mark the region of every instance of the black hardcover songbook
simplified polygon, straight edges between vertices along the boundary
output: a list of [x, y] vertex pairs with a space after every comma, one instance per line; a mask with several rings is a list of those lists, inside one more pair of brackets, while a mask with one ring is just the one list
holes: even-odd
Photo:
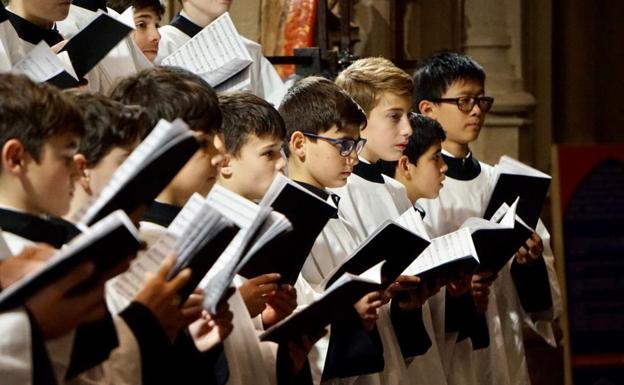
[[386, 286], [395, 281], [398, 276], [429, 246], [430, 242], [392, 221], [386, 221], [357, 248], [341, 265], [337, 266], [324, 282], [323, 287], [328, 288], [339, 278], [346, 273], [359, 275], [363, 273], [382, 262], [381, 273], [383, 278], [381, 282], [382, 286]]
[[280, 282], [294, 284], [317, 237], [327, 223], [329, 219], [336, 216], [338, 210], [330, 204], [279, 173], [260, 204], [271, 206], [274, 210], [283, 214], [292, 224], [292, 231], [280, 234], [255, 252], [238, 273], [246, 278], [250, 278], [269, 273], [279, 273], [281, 277]]
[[344, 274], [316, 301], [301, 310], [294, 313], [265, 331], [260, 337], [261, 341], [270, 341], [282, 343], [299, 338], [304, 335], [316, 335], [328, 325], [353, 311], [352, 305], [366, 294], [379, 289], [381, 283], [348, 274]]
[[495, 186], [492, 191], [488, 204], [483, 217], [489, 219], [503, 203], [510, 205], [515, 201], [517, 197], [520, 197], [517, 209], [517, 215], [527, 224], [532, 228], [536, 227], [551, 181], [551, 177], [544, 173], [528, 166], [507, 156], [502, 156], [495, 168], [498, 175]]
[[[39, 270], [34, 272], [0, 292], [0, 310], [6, 310], [23, 304], [30, 296], [54, 282], [83, 261], [92, 260], [96, 265], [96, 271], [105, 271], [137, 251], [142, 247], [138, 231], [124, 212], [119, 210], [112, 213], [95, 224], [73, 240], [65, 247], [59, 250], [45, 266]], [[97, 272], [93, 280], [97, 279]]]
[[93, 203], [86, 206], [78, 213], [79, 223], [90, 225], [111, 212], [120, 208], [129, 214], [134, 210], [142, 205], [148, 205], [164, 189], [199, 148], [198, 142], [184, 122], [178, 119], [171, 123], [161, 120], [147, 137], [132, 153], [115, 172], [111, 179]]

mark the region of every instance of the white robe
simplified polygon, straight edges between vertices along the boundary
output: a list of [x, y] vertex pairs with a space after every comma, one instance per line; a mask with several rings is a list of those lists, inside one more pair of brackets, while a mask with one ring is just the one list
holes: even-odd
[[[340, 215], [348, 220], [352, 225], [361, 239], [365, 239], [377, 229], [385, 220], [395, 220], [404, 212], [413, 209], [403, 185], [394, 179], [383, 175], [384, 183], [377, 183], [371, 182], [353, 173], [344, 187], [332, 190], [341, 197], [339, 205]], [[391, 323], [389, 306], [385, 306], [380, 309], [378, 326], [384, 345], [384, 354], [386, 367], [380, 376], [382, 384], [416, 384], [421, 383], [426, 384], [439, 377], [440, 358], [437, 353], [436, 340], [432, 338], [432, 346], [426, 354], [414, 358], [408, 367], [403, 359], [397, 339]], [[433, 336], [431, 312], [427, 304], [422, 309], [424, 325], [429, 335]]]
[[[434, 320], [437, 329], [436, 333], [441, 349], [449, 385], [524, 385], [530, 383], [526, 361], [522, 331], [523, 324], [531, 327], [553, 346], [557, 345], [552, 330], [552, 325], [548, 322], [533, 320], [531, 316], [526, 314], [520, 305], [510, 273], [510, 263], [499, 274], [498, 278], [493, 284], [490, 292], [488, 308], [486, 314], [490, 338], [490, 347], [473, 351], [469, 338], [455, 344], [457, 333], [444, 334], [444, 309], [437, 309], [437, 316]], [[455, 230], [469, 217], [481, 217], [485, 210], [494, 181], [494, 172], [491, 166], [481, 163], [481, 173], [473, 179], [465, 181], [447, 177], [437, 199], [419, 201], [427, 213], [425, 218], [432, 236], [439, 236]], [[552, 320], [561, 312], [561, 298], [554, 268], [554, 259], [550, 245], [550, 236], [540, 220], [536, 230], [543, 240], [545, 249], [543, 254], [550, 280], [553, 305]], [[443, 296], [436, 305], [444, 307]]]
[[16, 63], [23, 58], [24, 54], [22, 45], [19, 43], [20, 39], [9, 20], [4, 20], [0, 25], [0, 72], [7, 72], [11, 70], [12, 65]]
[[[277, 108], [285, 94], [287, 89], [274, 67], [262, 54], [262, 48], [259, 44], [241, 36], [242, 39], [254, 62], [247, 68], [250, 72], [251, 84], [249, 91], [255, 95], [266, 100]], [[171, 54], [192, 38], [172, 25], [167, 25], [160, 28], [161, 39], [159, 45], [158, 55], [155, 61], [158, 64], [166, 57]]]
[[[72, 349], [74, 344], [74, 330], [63, 336], [46, 342], [46, 347], [58, 384], [88, 384], [133, 385], [141, 383], [140, 351], [136, 340], [130, 329], [120, 317], [112, 316], [120, 345], [112, 351], [109, 359], [69, 381], [64, 379], [71, 362]], [[19, 254], [23, 248], [35, 244], [29, 240], [12, 233], [4, 231], [3, 236], [13, 255]]]

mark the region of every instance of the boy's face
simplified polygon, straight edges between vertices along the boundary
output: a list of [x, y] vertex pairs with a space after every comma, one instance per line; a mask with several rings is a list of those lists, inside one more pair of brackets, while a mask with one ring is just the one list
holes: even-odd
[[59, 217], [63, 216], [68, 212], [74, 191], [74, 181], [77, 176], [77, 171], [73, 159], [78, 147], [79, 136], [69, 133], [50, 136], [43, 144], [38, 162], [30, 156], [26, 156], [24, 164], [24, 176], [22, 181], [26, 195], [28, 212], [35, 214], [42, 214]]
[[442, 186], [442, 183], [445, 178], [445, 173], [448, 168], [443, 159], [441, 153], [441, 143], [439, 142], [430, 147], [418, 160], [416, 166], [408, 161], [407, 167], [410, 174], [410, 178], [405, 184], [409, 196], [418, 198], [433, 199], [437, 197]]
[[[317, 181], [319, 185], [325, 188], [334, 188], [344, 186], [352, 172], [354, 166], [358, 161], [358, 156], [355, 150], [347, 157], [341, 157], [339, 147], [335, 144], [322, 139], [316, 139], [305, 137], [305, 156], [303, 162], [305, 167], [312, 178]], [[348, 127], [339, 131], [335, 124], [330, 130], [318, 133], [319, 136], [335, 139], [358, 139], [360, 135], [358, 127]]]
[[134, 144], [126, 147], [115, 147], [106, 155], [100, 160], [96, 166], [88, 170], [90, 191], [94, 195], [98, 195], [111, 178], [114, 173], [128, 157], [134, 149], [139, 143], [138, 139]]
[[226, 155], [226, 164], [221, 171], [221, 179], [228, 179], [227, 186], [245, 198], [252, 200], [262, 199], [277, 174], [285, 167], [285, 161], [282, 157], [280, 151], [282, 141], [280, 138], [266, 137], [259, 137], [254, 134], [249, 134], [245, 142], [237, 156]]
[[132, 32], [132, 39], [149, 61], [153, 62], [157, 55], [158, 51], [158, 47], [161, 36], [158, 31], [160, 18], [152, 8], [143, 8], [141, 9], [135, 9], [134, 16], [134, 21], [136, 28], [136, 30]]
[[388, 92], [384, 92], [381, 96], [378, 103], [370, 112], [368, 118], [368, 123], [365, 129], [361, 131], [362, 137], [367, 139], [367, 143], [362, 152], [363, 158], [371, 162], [375, 162], [379, 160], [394, 161], [398, 160], [406, 146], [412, 131], [407, 115], [410, 110], [411, 102], [410, 96], [401, 96]]
[[16, 10], [19, 15], [30, 21], [41, 25], [63, 20], [67, 17], [71, 3], [71, 0], [12, 0], [11, 4]]
[[194, 8], [206, 16], [213, 20], [217, 18], [226, 12], [228, 12], [232, 4], [232, 0], [186, 0], [183, 4], [184, 7], [190, 6]]
[[[431, 111], [426, 114], [440, 123], [445, 131], [446, 135], [446, 142], [462, 146], [466, 146], [477, 139], [484, 122], [485, 114], [476, 103], [470, 112], [461, 112], [455, 103], [435, 103], [431, 105]], [[468, 80], [454, 81], [441, 98], [456, 98], [464, 96], [475, 97], [484, 95], [484, 86], [479, 82]]]
[[200, 148], [191, 158], [176, 176], [170, 184], [170, 187], [174, 190], [173, 195], [177, 198], [178, 202], [171, 202], [177, 205], [183, 205], [190, 196], [196, 192], [204, 196], [208, 194], [215, 182], [218, 174], [219, 168], [223, 159], [223, 134], [210, 135], [195, 131], [195, 135], [200, 143]]

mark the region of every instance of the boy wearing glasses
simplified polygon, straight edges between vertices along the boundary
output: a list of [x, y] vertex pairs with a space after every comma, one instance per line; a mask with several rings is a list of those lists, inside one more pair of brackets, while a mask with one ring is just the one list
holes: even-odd
[[[325, 189], [343, 186], [351, 174], [366, 140], [360, 137], [360, 130], [367, 125], [365, 114], [350, 97], [329, 80], [318, 77], [309, 77], [300, 81], [289, 90], [280, 107], [280, 112], [286, 124], [288, 142], [283, 146], [288, 158], [288, 171], [289, 177], [313, 193], [334, 205], [340, 206], [339, 198]], [[316, 344], [309, 355], [314, 382], [334, 383], [340, 379], [379, 372], [384, 368], [383, 349], [375, 328], [378, 308], [388, 301], [383, 293], [375, 291], [364, 296], [344, 318], [341, 322], [334, 322], [331, 326], [331, 333]], [[322, 282], [362, 241], [350, 224], [340, 216], [330, 220], [317, 239], [303, 268], [297, 284], [299, 305], [312, 303], [323, 291]]]
[[[477, 313], [484, 313], [487, 326], [483, 326], [484, 333], [479, 334], [472, 330], [447, 330], [444, 359], [449, 384], [530, 384], [524, 351], [522, 325], [529, 326], [554, 346], [555, 342], [549, 319], [555, 319], [559, 291], [554, 269], [552, 252], [549, 246], [549, 234], [540, 221], [535, 232], [506, 267], [500, 271], [498, 279], [493, 273], [474, 274], [467, 294]], [[478, 138], [486, 113], [491, 109], [494, 99], [485, 95], [485, 73], [480, 65], [466, 55], [444, 52], [426, 59], [414, 75], [414, 105], [421, 113], [438, 121], [445, 130], [446, 138], [442, 145], [442, 154], [448, 167], [444, 188], [437, 199], [420, 201], [428, 214], [426, 220], [434, 237], [456, 230], [468, 217], [483, 215], [493, 183], [493, 168], [476, 160], [470, 152], [469, 144]], [[455, 301], [447, 296], [446, 309], [447, 319]], [[458, 333], [472, 337], [456, 343]], [[548, 277], [549, 282], [541, 282], [539, 277]], [[438, 324], [442, 330], [443, 320], [439, 320]], [[530, 290], [516, 289], [529, 286]], [[468, 314], [457, 314], [462, 318]]]

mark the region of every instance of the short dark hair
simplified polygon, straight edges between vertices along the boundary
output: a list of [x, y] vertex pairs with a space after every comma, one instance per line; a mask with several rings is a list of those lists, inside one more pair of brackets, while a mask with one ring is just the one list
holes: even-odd
[[122, 13], [131, 6], [136, 10], [149, 9], [153, 10], [160, 18], [165, 14], [165, 9], [159, 0], [108, 0], [107, 3], [108, 7], [109, 7], [120, 13]]
[[247, 92], [235, 92], [218, 95], [219, 103], [222, 113], [222, 126], [224, 134], [225, 144], [225, 151], [230, 154], [235, 156], [239, 155], [242, 148], [250, 135], [255, 135], [261, 138], [274, 138], [283, 141], [286, 136], [286, 130], [284, 121], [278, 111], [269, 103], [261, 98]]
[[25, 76], [6, 73], [0, 75], [0, 148], [10, 139], [20, 140], [26, 151], [38, 162], [45, 141], [55, 135], [70, 133], [82, 136], [84, 132], [82, 116], [79, 109], [71, 99], [55, 87], [45, 84], [36, 84]]
[[477, 82], [484, 86], [486, 75], [483, 69], [478, 63], [468, 56], [460, 53], [444, 51], [433, 55], [425, 59], [422, 63], [416, 70], [413, 77], [414, 85], [413, 105], [417, 107], [420, 102], [424, 100], [431, 100], [439, 98], [443, 95], [454, 82], [462, 80], [464, 81], [468, 80]]
[[[284, 97], [280, 106], [279, 111], [286, 124], [287, 142], [295, 131], [299, 131], [317, 134], [330, 130], [335, 124], [340, 131], [350, 126], [365, 129], [367, 122], [366, 115], [359, 105], [344, 91], [328, 79], [313, 76], [302, 79], [292, 86]], [[285, 154], [289, 155], [288, 145], [284, 145]]]
[[73, 99], [82, 112], [84, 120], [85, 133], [81, 139], [78, 152], [84, 155], [89, 167], [94, 167], [115, 147], [127, 147], [143, 139], [152, 128], [150, 120], [145, 109], [139, 106], [127, 106], [100, 94], [76, 89], [66, 91]]
[[[402, 154], [407, 157], [412, 164], [417, 165], [418, 159], [432, 146], [439, 142], [443, 142], [446, 138], [445, 132], [439, 122], [426, 116], [412, 112], [409, 115], [409, 121], [413, 131], [412, 135], [409, 137], [407, 145]], [[382, 172], [390, 177], [394, 177], [398, 161], [382, 161]]]
[[184, 69], [173, 67], [154, 67], [122, 80], [111, 92], [111, 98], [127, 105], [139, 105], [145, 108], [150, 118], [151, 125], [155, 126], [159, 119], [164, 119], [171, 121], [181, 117], [193, 130], [200, 131], [210, 134], [221, 132], [222, 117], [216, 94], [210, 85], [200, 77]]

